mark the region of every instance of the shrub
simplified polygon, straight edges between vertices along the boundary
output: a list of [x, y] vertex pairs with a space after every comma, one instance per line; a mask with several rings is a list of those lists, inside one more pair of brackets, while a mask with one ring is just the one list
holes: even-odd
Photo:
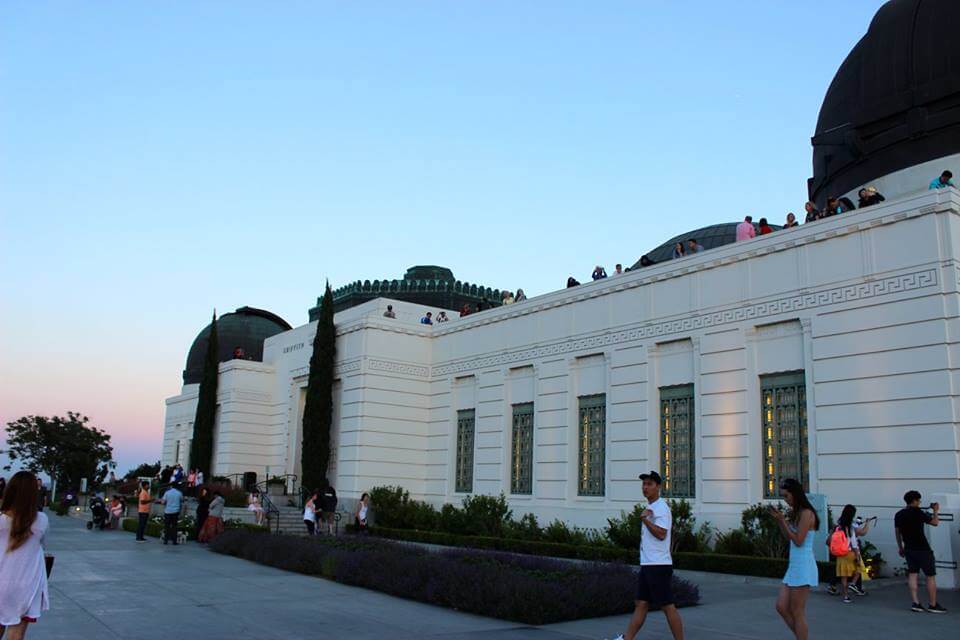
[[750, 556], [754, 555], [754, 547], [751, 541], [743, 530], [736, 529], [725, 532], [717, 533], [714, 550], [717, 554], [723, 554], [743, 556]]
[[464, 535], [467, 533], [465, 519], [462, 512], [454, 505], [447, 503], [442, 506], [438, 516], [438, 523], [437, 530], [444, 532]]
[[[777, 558], [786, 558], [788, 551], [788, 542], [781, 532], [776, 520], [771, 514], [766, 504], [759, 503], [749, 507], [742, 512], [741, 524], [742, 529], [753, 546], [754, 553], [764, 557]], [[781, 503], [780, 508], [785, 508]]]
[[436, 509], [430, 504], [410, 499], [409, 492], [398, 486], [379, 486], [373, 488], [370, 493], [371, 502], [374, 512], [374, 522], [390, 527], [435, 529], [440, 519]]
[[[539, 558], [526, 558], [492, 552], [455, 550], [436, 553], [414, 547], [370, 539], [295, 538], [255, 535], [237, 531], [227, 531], [211, 543], [211, 550], [296, 572], [327, 577], [341, 583], [377, 590], [393, 595], [467, 612], [536, 625], [583, 618], [627, 613], [633, 609], [636, 579], [632, 569], [624, 565], [575, 564]], [[700, 597], [696, 586], [679, 580], [673, 583], [679, 606], [695, 605]]]
[[861, 555], [864, 561], [869, 577], [874, 578], [878, 577], [882, 568], [885, 563], [881, 553], [873, 543], [862, 538], [859, 538], [858, 541], [860, 545]]
[[713, 534], [713, 528], [708, 521], [695, 528], [696, 519], [693, 515], [691, 504], [684, 499], [668, 501], [672, 514], [671, 549], [673, 553], [680, 552], [692, 552], [701, 553], [709, 551], [709, 544]]
[[607, 518], [606, 537], [615, 545], [629, 549], [638, 549], [640, 544], [641, 530], [642, 525], [640, 516], [646, 508], [646, 504], [636, 504], [630, 513], [622, 511], [619, 518]]
[[531, 513], [527, 513], [518, 521], [511, 520], [505, 524], [504, 536], [508, 538], [521, 540], [534, 541], [542, 539], [543, 535], [543, 531], [535, 515]]
[[507, 503], [505, 496], [502, 492], [498, 497], [483, 495], [469, 496], [463, 499], [463, 504], [462, 508], [465, 528], [473, 535], [490, 536], [501, 536], [507, 523], [512, 520], [512, 512]]

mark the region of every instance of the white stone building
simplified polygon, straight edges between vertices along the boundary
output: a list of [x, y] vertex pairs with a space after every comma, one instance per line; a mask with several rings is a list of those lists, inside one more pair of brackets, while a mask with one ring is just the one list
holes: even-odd
[[[667, 480], [667, 494], [692, 503], [699, 522], [735, 528], [745, 506], [776, 496], [780, 479], [799, 477], [812, 493], [824, 494], [836, 514], [845, 502], [879, 517], [879, 526], [870, 537], [890, 560], [895, 557], [892, 518], [909, 488], [960, 511], [960, 193], [955, 189], [925, 190], [928, 181], [947, 168], [960, 168], [960, 144], [944, 155], [960, 128], [931, 129], [926, 150], [891, 141], [879, 150], [876, 172], [863, 166], [870, 154], [853, 159], [854, 173], [824, 154], [834, 131], [830, 88], [814, 140], [818, 150], [815, 185], [824, 198], [871, 184], [888, 185], [887, 202], [432, 326], [419, 324], [422, 314], [439, 309], [380, 298], [338, 313], [333, 455], [328, 475], [341, 496], [354, 497], [376, 485], [402, 485], [420, 500], [456, 503], [469, 494], [506, 494], [515, 513], [535, 512], [542, 522], [555, 518], [594, 528], [641, 499], [638, 473], [658, 468]], [[315, 322], [288, 330], [277, 317], [256, 360], [227, 359], [221, 363], [214, 473], [300, 474], [301, 422]], [[196, 377], [167, 402], [163, 462], [187, 464], [197, 390]], [[918, 0], [890, 3], [878, 15], [860, 46], [883, 37], [887, 7], [922, 4]], [[954, 544], [960, 557], [956, 522], [937, 530], [939, 550]], [[847, 60], [834, 83], [851, 81]], [[868, 71], [869, 51], [860, 50], [858, 64]], [[891, 155], [889, 144], [902, 144], [902, 153]], [[383, 317], [388, 303], [398, 318]], [[940, 8], [960, 15], [952, 4]]]
[[[606, 517], [631, 508], [640, 496], [637, 474], [650, 468], [664, 470], [672, 494], [693, 501], [698, 519], [732, 528], [744, 507], [775, 494], [778, 477], [803, 476], [812, 492], [825, 494], [832, 506], [850, 502], [882, 518], [880, 540], [890, 550], [890, 520], [907, 488], [925, 494], [960, 494], [960, 443], [957, 363], [960, 359], [960, 192], [951, 189], [923, 192], [851, 213], [432, 326], [418, 323], [427, 308], [393, 301], [397, 319], [382, 317], [388, 300], [372, 301], [337, 314], [338, 357], [331, 478], [341, 495], [354, 496], [379, 484], [403, 484], [414, 496], [440, 503], [475, 493], [506, 493], [515, 512], [535, 512], [542, 520], [557, 517], [582, 526], [603, 526]], [[299, 474], [300, 426], [315, 322], [266, 338], [262, 362], [230, 360], [221, 364], [215, 473]], [[168, 399], [163, 461], [186, 463], [197, 384], [187, 384], [181, 395]]]

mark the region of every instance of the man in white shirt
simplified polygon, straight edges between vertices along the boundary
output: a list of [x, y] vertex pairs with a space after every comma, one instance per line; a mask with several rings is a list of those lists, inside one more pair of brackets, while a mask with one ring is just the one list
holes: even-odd
[[661, 477], [655, 470], [638, 476], [642, 481], [642, 492], [648, 503], [648, 507], [642, 514], [640, 553], [640, 568], [635, 610], [625, 634], [620, 635], [616, 640], [634, 640], [645, 621], [650, 605], [659, 606], [665, 614], [674, 640], [682, 640], [684, 636], [682, 621], [674, 603], [672, 591], [672, 579], [673, 573], [671, 547], [672, 514], [668, 505], [660, 496]]

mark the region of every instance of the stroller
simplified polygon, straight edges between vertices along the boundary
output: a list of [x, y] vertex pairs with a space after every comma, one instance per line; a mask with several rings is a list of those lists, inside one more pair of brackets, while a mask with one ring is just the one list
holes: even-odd
[[95, 526], [100, 530], [105, 529], [109, 521], [109, 513], [106, 507], [104, 500], [98, 496], [94, 496], [91, 500], [88, 506], [91, 512], [91, 520], [86, 523], [87, 530], [92, 530]]

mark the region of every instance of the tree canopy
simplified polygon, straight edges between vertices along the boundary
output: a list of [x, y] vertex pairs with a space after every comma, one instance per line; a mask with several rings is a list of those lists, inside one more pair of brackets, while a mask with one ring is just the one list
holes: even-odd
[[88, 426], [89, 418], [76, 412], [68, 412], [67, 417], [26, 416], [6, 424], [8, 448], [4, 451], [11, 462], [3, 468], [10, 471], [14, 462], [35, 473], [44, 472], [65, 487], [79, 488], [80, 478], [87, 478], [88, 482], [95, 485], [102, 482], [113, 465], [112, 456], [111, 435], [93, 426]]
[[159, 474], [161, 466], [161, 462], [158, 460], [157, 462], [152, 464], [144, 462], [127, 472], [123, 477], [126, 480], [136, 479], [142, 477], [146, 477], [153, 478]]

